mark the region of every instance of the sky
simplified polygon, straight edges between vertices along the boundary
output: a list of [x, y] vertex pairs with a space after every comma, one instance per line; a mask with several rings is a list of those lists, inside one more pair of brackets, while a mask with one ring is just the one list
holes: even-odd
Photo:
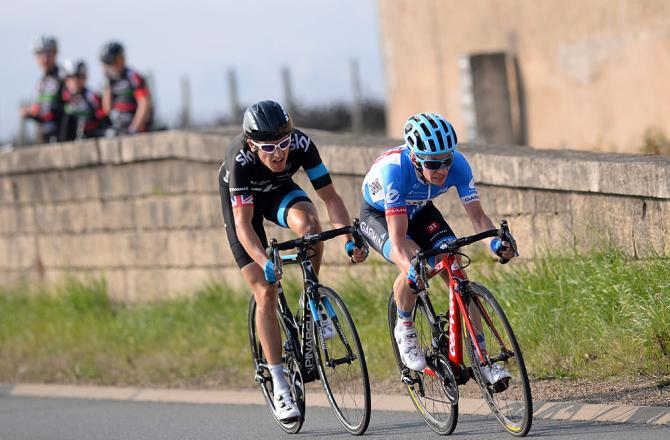
[[37, 82], [41, 75], [31, 50], [32, 43], [39, 34], [54, 34], [59, 40], [59, 63], [68, 58], [83, 58], [89, 64], [89, 88], [100, 89], [103, 83], [101, 68], [97, 56], [101, 46], [111, 39], [122, 41], [126, 49], [127, 64], [142, 73], [153, 73], [159, 116], [169, 124], [175, 123], [181, 102], [179, 81], [186, 75], [190, 80], [192, 118], [197, 122], [207, 122], [228, 113], [229, 103], [226, 73], [231, 67], [236, 70], [239, 96], [242, 105], [263, 99], [283, 100], [280, 78], [281, 66], [288, 66], [291, 72], [293, 93], [297, 101], [304, 104], [319, 104], [334, 101], [351, 102], [350, 60], [356, 59], [359, 64], [364, 97], [383, 99], [385, 89], [375, 0], [193, 0], [189, 1], [117, 0], [101, 2], [96, 0], [4, 0], [0, 17], [0, 55], [4, 61], [0, 74], [0, 140], [11, 138], [18, 128], [18, 106], [21, 101], [34, 99]]

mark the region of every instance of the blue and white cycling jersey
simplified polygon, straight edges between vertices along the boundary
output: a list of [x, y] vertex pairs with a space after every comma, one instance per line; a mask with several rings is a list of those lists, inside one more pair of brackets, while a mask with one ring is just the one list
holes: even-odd
[[386, 151], [376, 160], [366, 175], [362, 187], [364, 199], [369, 205], [389, 215], [406, 214], [410, 220], [430, 201], [442, 194], [452, 187], [456, 187], [459, 196], [464, 204], [479, 201], [479, 197], [470, 166], [464, 156], [459, 152], [454, 152], [454, 160], [443, 185], [439, 186], [421, 181], [410, 158], [410, 149], [406, 146], [399, 146]]

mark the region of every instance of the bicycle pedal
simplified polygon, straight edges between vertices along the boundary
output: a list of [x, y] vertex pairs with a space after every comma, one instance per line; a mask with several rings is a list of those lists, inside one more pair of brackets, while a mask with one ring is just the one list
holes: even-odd
[[409, 372], [402, 371], [404, 372], [402, 373], [401, 374], [401, 381], [407, 385], [413, 385], [419, 382], [420, 381], [409, 376]]

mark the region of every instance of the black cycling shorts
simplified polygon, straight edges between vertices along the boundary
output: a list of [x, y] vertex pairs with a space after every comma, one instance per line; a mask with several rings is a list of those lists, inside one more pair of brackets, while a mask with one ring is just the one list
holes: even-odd
[[[409, 221], [407, 237], [415, 242], [423, 251], [431, 249], [446, 241], [452, 240], [456, 238], [452, 230], [432, 202], [428, 202], [426, 206], [417, 213], [414, 218]], [[360, 213], [360, 223], [362, 232], [370, 245], [390, 263], [391, 242], [389, 238], [388, 227], [384, 211], [380, 211], [363, 201]]]
[[[306, 201], [312, 203], [308, 196], [298, 185], [291, 181], [268, 193], [254, 192], [252, 226], [264, 247], [268, 246], [267, 238], [263, 225], [264, 218], [280, 226], [288, 228], [287, 221], [288, 210], [295, 204], [301, 201]], [[226, 187], [226, 191], [221, 191], [221, 201], [225, 228], [232, 253], [239, 268], [243, 268], [253, 261], [240, 242], [237, 236], [229, 192]]]

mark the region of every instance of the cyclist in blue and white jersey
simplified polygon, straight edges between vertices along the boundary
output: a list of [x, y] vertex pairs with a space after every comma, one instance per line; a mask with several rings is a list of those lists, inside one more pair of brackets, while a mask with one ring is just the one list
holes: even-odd
[[[362, 189], [364, 198], [360, 216], [362, 230], [371, 246], [387, 260], [395, 264], [401, 272], [395, 280], [393, 289], [398, 311], [398, 320], [394, 332], [403, 363], [410, 369], [421, 371], [426, 367], [425, 355], [421, 350], [412, 318], [412, 311], [416, 299], [413, 292], [419, 289], [416, 272], [409, 262], [419, 250], [428, 250], [457, 237], [431, 201], [454, 186], [476, 233], [496, 228], [482, 208], [470, 166], [464, 156], [457, 150], [457, 137], [453, 126], [441, 116], [430, 113], [421, 113], [413, 116], [406, 123], [404, 129], [404, 145], [387, 150], [375, 161], [365, 177]], [[490, 250], [497, 255], [511, 260], [515, 255], [509, 244], [493, 237], [489, 242]], [[503, 369], [481, 371], [491, 384], [510, 374]], [[481, 333], [478, 337], [480, 344], [485, 343]]]

